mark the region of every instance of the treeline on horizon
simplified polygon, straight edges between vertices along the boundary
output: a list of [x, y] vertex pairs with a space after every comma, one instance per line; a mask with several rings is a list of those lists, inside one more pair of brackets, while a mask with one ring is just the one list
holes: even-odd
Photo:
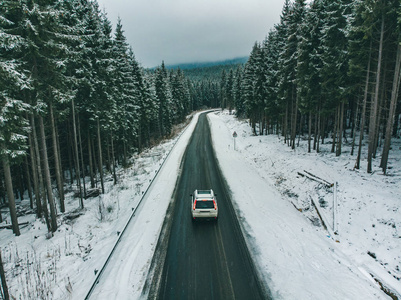
[[[183, 122], [192, 111], [211, 103], [198, 102], [196, 89], [180, 70], [167, 70], [163, 64], [154, 70], [144, 70], [136, 60], [132, 49], [127, 43], [122, 24], [119, 19], [113, 34], [112, 26], [105, 13], [101, 12], [96, 1], [88, 0], [3, 0], [0, 6], [0, 206], [9, 205], [13, 231], [16, 236], [20, 234], [17, 217], [15, 198], [23, 199], [24, 193], [28, 192], [31, 207], [39, 218], [44, 218], [49, 232], [57, 231], [57, 214], [66, 212], [64, 192], [68, 184], [78, 192], [77, 206], [82, 209], [89, 189], [97, 189], [104, 194], [104, 178], [108, 173], [117, 183], [116, 166], [127, 167], [133, 154], [157, 143], [173, 134], [173, 126]], [[89, 187], [85, 183], [85, 177], [89, 179]], [[0, 210], [0, 222], [3, 222]]]
[[280, 20], [268, 34], [264, 41], [255, 43], [245, 66], [222, 74], [220, 83], [222, 108], [234, 109], [237, 116], [249, 119], [254, 135], [277, 134], [284, 137], [284, 142], [294, 149], [299, 143], [299, 139], [306, 136], [308, 140], [308, 152], [314, 150], [319, 152], [319, 145], [327, 140], [332, 143], [331, 151], [338, 156], [342, 154], [342, 145], [345, 138], [352, 146], [351, 155], [357, 152], [355, 168], [360, 169], [361, 151], [366, 141], [368, 150], [367, 163], [367, 172], [372, 173], [372, 161], [381, 147], [382, 151], [380, 165], [385, 175], [388, 168], [388, 160], [392, 137], [399, 137], [401, 108], [399, 88], [400, 83], [401, 45], [401, 5], [399, 0], [315, 0], [308, 4], [303, 0], [287, 1], [284, 5]]

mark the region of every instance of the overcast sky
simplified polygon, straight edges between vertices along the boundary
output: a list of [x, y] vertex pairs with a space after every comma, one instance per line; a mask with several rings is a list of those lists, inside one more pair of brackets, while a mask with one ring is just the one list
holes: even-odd
[[153, 67], [161, 64], [162, 60], [168, 65], [180, 63], [214, 61], [235, 58], [249, 55], [255, 41], [262, 41], [274, 24], [278, 23], [284, 2], [284, 0], [98, 0], [101, 9], [105, 9], [109, 18], [112, 22], [114, 29], [118, 15], [122, 20], [123, 28], [128, 41], [133, 48], [137, 60], [145, 67]]

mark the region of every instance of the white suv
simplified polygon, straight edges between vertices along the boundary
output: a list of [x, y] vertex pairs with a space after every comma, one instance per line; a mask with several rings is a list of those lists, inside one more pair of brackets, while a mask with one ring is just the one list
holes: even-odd
[[189, 195], [192, 197], [192, 202], [191, 211], [193, 220], [200, 219], [213, 219], [217, 220], [218, 216], [218, 208], [216, 198], [214, 193], [211, 189], [209, 190], [195, 190], [193, 194]]

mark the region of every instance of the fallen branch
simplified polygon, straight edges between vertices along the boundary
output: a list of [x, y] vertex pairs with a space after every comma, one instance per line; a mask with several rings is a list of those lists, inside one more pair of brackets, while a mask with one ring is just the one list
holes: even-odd
[[328, 231], [328, 228], [324, 220], [323, 219], [322, 215], [320, 214], [319, 210], [311, 197], [310, 197], [312, 205], [314, 206], [319, 218], [320, 219], [322, 224], [324, 228], [324, 229]]
[[394, 300], [398, 300], [399, 298], [396, 294], [396, 293], [391, 290], [391, 289], [384, 285], [382, 281], [380, 280], [375, 276], [371, 273], [370, 274], [373, 278], [379, 285], [382, 291]]
[[68, 213], [64, 215], [63, 216], [64, 220], [68, 220], [70, 221], [75, 219], [79, 217], [85, 213], [82, 211], [75, 211], [73, 212]]
[[[12, 224], [7, 224], [5, 225], [0, 225], [0, 229], [12, 229]], [[24, 222], [17, 224], [20, 226], [27, 225], [30, 223], [28, 222]]]
[[298, 172], [298, 176], [299, 175], [303, 177], [307, 177], [307, 178], [315, 181], [325, 185], [328, 187], [332, 187], [333, 185], [333, 184], [305, 170], [303, 171], [306, 173]]

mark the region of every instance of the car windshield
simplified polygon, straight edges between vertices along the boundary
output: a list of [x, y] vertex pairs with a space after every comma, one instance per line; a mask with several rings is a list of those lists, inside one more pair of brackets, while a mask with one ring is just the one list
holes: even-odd
[[199, 209], [207, 209], [214, 208], [214, 204], [212, 200], [197, 200], [196, 203], [196, 208]]

